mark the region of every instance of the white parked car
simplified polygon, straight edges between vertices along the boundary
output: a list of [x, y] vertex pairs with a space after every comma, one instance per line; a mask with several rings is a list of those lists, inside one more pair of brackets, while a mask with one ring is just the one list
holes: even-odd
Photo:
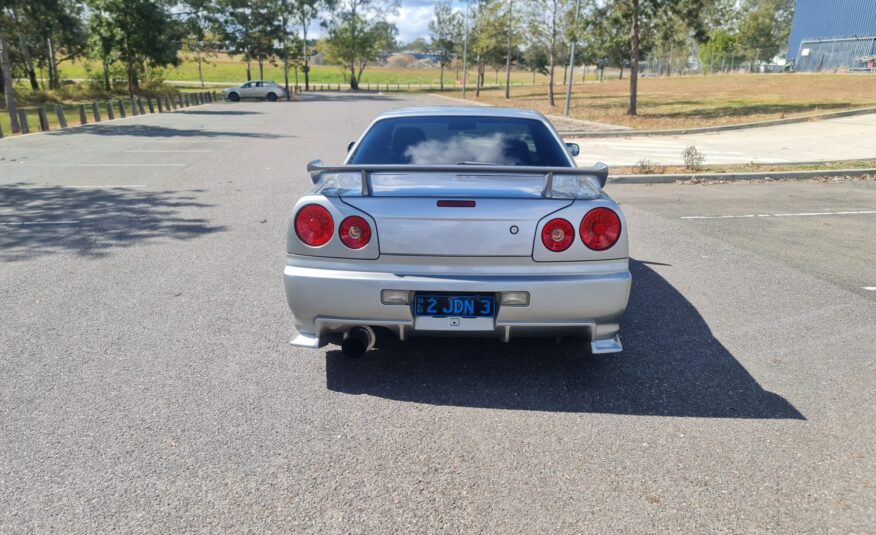
[[238, 87], [225, 89], [223, 92], [225, 99], [235, 102], [245, 99], [264, 99], [273, 102], [281, 98], [286, 98], [286, 91], [284, 87], [272, 81], [264, 81], [258, 80], [247, 82]]
[[620, 352], [619, 320], [627, 305], [630, 288], [627, 230], [619, 205], [602, 191], [607, 178], [607, 167], [577, 168], [573, 158], [579, 147], [565, 144], [548, 121], [537, 112], [497, 108], [435, 108], [398, 109], [379, 116], [350, 148], [344, 165], [324, 166], [316, 160], [307, 166], [316, 187], [296, 202], [289, 224], [284, 282], [297, 333], [291, 344], [312, 349], [336, 342], [348, 356], [360, 356], [375, 344], [375, 329], [383, 329], [403, 340], [413, 336], [489, 336], [505, 341], [522, 336], [573, 336], [588, 339], [592, 353]]

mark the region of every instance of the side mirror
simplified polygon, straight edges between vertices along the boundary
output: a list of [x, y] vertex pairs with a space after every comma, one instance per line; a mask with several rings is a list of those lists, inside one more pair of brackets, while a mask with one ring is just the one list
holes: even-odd
[[573, 157], [577, 157], [580, 153], [580, 146], [576, 143], [566, 143], [566, 146], [569, 152]]
[[351, 141], [347, 146], [347, 152], [349, 153], [352, 149], [355, 144], [355, 141]]

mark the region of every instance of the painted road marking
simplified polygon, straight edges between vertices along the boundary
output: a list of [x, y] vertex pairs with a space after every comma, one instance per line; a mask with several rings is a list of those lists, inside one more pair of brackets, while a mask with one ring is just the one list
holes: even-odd
[[79, 221], [71, 220], [62, 220], [58, 221], [20, 221], [12, 222], [0, 221], [0, 225], [12, 225], [16, 226], [31, 225], [62, 225], [79, 224]]
[[141, 164], [135, 163], [107, 163], [85, 164], [72, 164], [50, 163], [0, 162], [0, 165], [11, 166], [32, 166], [55, 167], [178, 167], [185, 166], [188, 164], [180, 163], [145, 163]]
[[846, 211], [824, 212], [790, 213], [764, 214], [727, 215], [715, 216], [681, 216], [681, 219], [726, 219], [749, 218], [780, 217], [805, 217], [818, 216], [841, 215], [853, 215], [876, 214], [876, 210], [863, 210], [859, 211]]
[[57, 187], [64, 188], [91, 189], [106, 189], [129, 188], [144, 188], [148, 186], [144, 185], [61, 185], [53, 184], [31, 185], [25, 185], [21, 186], [12, 184], [13, 185], [0, 185], [0, 187], [10, 187], [18, 189], [34, 189], [53, 188]]
[[864, 287], [862, 288], [868, 291], [876, 291], [876, 287]]
[[215, 151], [204, 149], [194, 149], [192, 150], [125, 150], [121, 152], [128, 153], [211, 153]]

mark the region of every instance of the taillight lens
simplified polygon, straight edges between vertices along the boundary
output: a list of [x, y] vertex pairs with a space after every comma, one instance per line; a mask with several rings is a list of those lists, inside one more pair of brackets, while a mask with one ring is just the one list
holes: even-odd
[[574, 240], [574, 228], [567, 220], [558, 218], [552, 220], [545, 224], [542, 230], [541, 235], [544, 246], [548, 249], [555, 252], [560, 252], [569, 248]]
[[314, 204], [309, 204], [300, 209], [295, 217], [295, 230], [298, 237], [302, 242], [310, 246], [317, 247], [324, 245], [331, 239], [334, 231], [334, 223], [330, 213], [325, 207]]
[[589, 248], [593, 250], [600, 251], [605, 250], [613, 246], [617, 241], [621, 233], [621, 223], [617, 214], [613, 210], [606, 208], [600, 207], [593, 209], [586, 214], [582, 220], [580, 225], [579, 232], [583, 243]]
[[350, 216], [343, 220], [340, 226], [339, 231], [341, 241], [348, 247], [352, 249], [360, 249], [364, 247], [369, 243], [371, 236], [371, 230], [370, 226], [366, 220], [358, 216]]

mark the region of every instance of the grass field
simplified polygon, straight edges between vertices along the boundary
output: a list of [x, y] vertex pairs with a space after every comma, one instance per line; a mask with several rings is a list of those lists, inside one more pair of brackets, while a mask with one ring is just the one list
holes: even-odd
[[[440, 69], [395, 68], [371, 65], [366, 67], [362, 79], [362, 84], [438, 84], [440, 80]], [[239, 83], [246, 80], [246, 66], [242, 59], [222, 54], [206, 58], [202, 65], [204, 81], [208, 83]], [[62, 77], [73, 79], [90, 78], [100, 74], [100, 64], [95, 62], [78, 61], [62, 63], [59, 69]], [[163, 69], [163, 77], [169, 81], [183, 81], [190, 82], [199, 80], [197, 62], [192, 58], [187, 58], [179, 67]], [[318, 84], [334, 84], [343, 83], [344, 78], [339, 66], [332, 65], [311, 65], [310, 82]], [[265, 63], [264, 79], [283, 82], [283, 69], [281, 63], [274, 65]], [[520, 83], [533, 81], [532, 73], [523, 72], [512, 72], [512, 81]], [[456, 74], [456, 69], [446, 69], [445, 74], [445, 84], [453, 87]], [[261, 79], [257, 61], [251, 64], [251, 75], [253, 79]], [[495, 83], [495, 71], [487, 69], [486, 83]], [[298, 71], [299, 85], [304, 85], [304, 74]], [[290, 83], [294, 83], [295, 71], [290, 68]], [[474, 80], [474, 68], [469, 70], [469, 81]], [[536, 74], [536, 81], [543, 82], [547, 78]], [[499, 72], [499, 80], [504, 82], [504, 72]], [[463, 76], [460, 70], [460, 81]]]
[[[761, 75], [692, 76], [667, 78], [642, 78], [639, 83], [638, 117], [627, 116], [629, 80], [612, 80], [575, 86], [571, 106], [571, 114], [574, 118], [626, 126], [642, 130], [664, 129], [735, 124], [876, 105], [876, 77], [870, 75], [834, 74], [777, 74]], [[563, 111], [564, 88], [559, 88], [555, 107], [548, 106], [547, 87], [525, 87], [512, 89], [512, 99], [506, 101], [502, 90], [483, 91], [479, 101], [490, 105], [532, 108], [547, 114], [561, 115]], [[453, 96], [462, 96], [456, 91]]]

